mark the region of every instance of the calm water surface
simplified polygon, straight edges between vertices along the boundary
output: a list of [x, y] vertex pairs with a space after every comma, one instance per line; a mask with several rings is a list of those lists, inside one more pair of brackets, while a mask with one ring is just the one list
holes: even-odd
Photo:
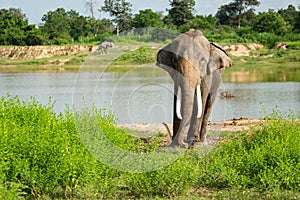
[[[168, 74], [157, 68], [151, 69], [136, 69], [125, 72], [112, 72], [98, 73], [94, 72], [66, 73], [0, 73], [0, 95], [6, 96], [8, 92], [11, 96], [17, 95], [22, 99], [29, 99], [34, 96], [39, 102], [45, 104], [49, 103], [49, 98], [56, 101], [54, 108], [56, 112], [63, 112], [67, 105], [73, 105], [79, 109], [84, 106], [90, 106], [94, 104], [98, 107], [106, 107], [111, 109], [120, 123], [160, 123], [163, 121], [170, 123], [172, 122], [173, 93], [173, 83]], [[295, 113], [300, 112], [300, 82], [259, 82], [255, 83], [223, 83], [219, 89], [228, 90], [235, 95], [235, 98], [225, 99], [219, 97], [214, 105], [214, 109], [210, 120], [215, 121], [240, 117], [257, 118], [262, 117], [262, 110], [265, 109], [269, 114], [276, 106], [282, 113], [292, 111]]]

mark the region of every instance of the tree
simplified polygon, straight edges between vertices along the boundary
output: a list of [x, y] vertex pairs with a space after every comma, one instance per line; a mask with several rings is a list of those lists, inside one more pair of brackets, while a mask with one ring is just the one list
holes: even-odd
[[187, 23], [194, 18], [193, 13], [195, 4], [195, 0], [169, 0], [171, 8], [172, 9], [167, 10], [168, 12], [169, 18], [172, 24], [176, 25], [174, 26], [179, 26], [183, 25]]
[[234, 1], [230, 3], [227, 5], [223, 5], [219, 8], [217, 13], [216, 16], [218, 19], [219, 23], [225, 25], [236, 26], [239, 28], [241, 27], [243, 19], [246, 19], [243, 21], [247, 22], [249, 21], [249, 17], [254, 17], [254, 6], [259, 6], [260, 2], [257, 0], [234, 0]]
[[274, 9], [269, 9], [269, 11], [267, 12], [259, 13], [255, 18], [253, 26], [253, 30], [257, 31], [258, 32], [264, 32], [273, 33], [277, 35], [281, 36], [288, 32], [291, 28], [281, 15], [273, 10]]
[[294, 30], [298, 29], [296, 28], [297, 24], [298, 12], [294, 6], [293, 5], [289, 5], [287, 9], [281, 9], [277, 12], [285, 19], [286, 22], [290, 24], [291, 27], [292, 25], [293, 30]]
[[117, 35], [119, 35], [119, 32], [128, 30], [131, 28], [132, 18], [132, 8], [131, 10], [132, 4], [123, 0], [104, 0], [104, 5], [102, 8], [102, 9], [104, 12], [108, 12], [113, 18], [114, 16], [113, 22], [116, 23], [116, 27]]
[[227, 5], [223, 5], [219, 8], [217, 13], [216, 14], [218, 24], [224, 25], [235, 26], [236, 24], [236, 14], [235, 9], [233, 4], [229, 4]]
[[41, 31], [41, 29], [38, 29], [34, 26], [36, 25], [29, 25], [30, 28], [26, 30], [25, 34], [26, 36], [25, 41], [26, 45], [32, 46], [37, 45], [43, 45], [45, 40], [45, 39], [42, 34]]
[[[300, 31], [300, 12], [299, 10], [297, 13], [295, 24], [295, 28], [294, 26], [295, 31], [299, 33]], [[298, 8], [300, 10], [300, 4]]]
[[0, 12], [0, 42], [1, 44], [10, 45], [10, 44], [15, 45], [25, 45], [24, 38], [25, 40], [25, 34], [24, 29], [28, 26], [28, 22], [25, 18], [25, 16], [20, 9], [10, 8], [8, 9], [1, 9]]
[[69, 43], [73, 40], [72, 39], [69, 33], [71, 27], [70, 24], [70, 18], [69, 13], [66, 12], [64, 8], [58, 8], [54, 11], [50, 11], [43, 15], [42, 20], [44, 23], [41, 27], [41, 28], [46, 35], [44, 36], [48, 37], [51, 42], [52, 43], [56, 44]]
[[29, 25], [25, 14], [19, 9], [14, 8], [11, 8], [7, 9], [1, 9], [0, 12], [0, 44], [5, 45], [38, 45], [43, 44], [43, 38], [42, 38], [40, 33], [37, 28], [33, 25]]
[[213, 28], [216, 21], [216, 17], [215, 17], [211, 15], [205, 16], [198, 15], [193, 19], [191, 24], [192, 28], [199, 29], [209, 29]]
[[162, 22], [161, 20], [162, 16], [160, 13], [154, 12], [150, 9], [145, 9], [147, 10], [140, 10], [138, 14], [137, 13], [133, 19], [133, 26], [136, 28], [153, 27], [158, 27], [162, 26]]
[[96, 37], [99, 27], [99, 20], [98, 23], [95, 17], [95, 10], [98, 5], [99, 7], [99, 2], [96, 0], [85, 0], [85, 6], [89, 12], [90, 14], [90, 22], [92, 26], [93, 30], [94, 37], [95, 35]]

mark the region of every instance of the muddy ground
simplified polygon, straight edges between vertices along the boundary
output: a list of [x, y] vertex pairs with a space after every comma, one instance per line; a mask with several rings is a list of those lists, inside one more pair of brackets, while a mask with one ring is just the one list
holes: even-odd
[[[207, 129], [207, 146], [213, 146], [220, 141], [224, 139], [223, 132], [227, 132], [234, 133], [238, 131], [244, 131], [242, 130], [249, 131], [250, 127], [257, 126], [265, 122], [261, 119], [238, 118], [233, 119], [219, 122], [209, 122]], [[166, 128], [163, 124], [120, 124], [119, 127], [131, 130], [133, 135], [137, 135], [142, 138], [146, 141], [152, 139], [150, 138], [159, 132], [165, 135], [162, 139], [167, 146], [170, 142], [170, 137]], [[172, 131], [172, 124], [168, 124], [169, 129]], [[197, 145], [203, 145], [202, 143]]]

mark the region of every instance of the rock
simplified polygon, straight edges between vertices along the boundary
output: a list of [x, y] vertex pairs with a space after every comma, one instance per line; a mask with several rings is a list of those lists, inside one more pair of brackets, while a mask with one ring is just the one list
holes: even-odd
[[270, 54], [270, 55], [263, 56], [263, 58], [271, 58], [275, 55], [274, 54]]
[[248, 47], [252, 50], [255, 51], [253, 50], [257, 50], [263, 48], [263, 45], [254, 43], [250, 43], [249, 45], [248, 43]]
[[285, 43], [277, 43], [275, 46], [276, 48], [282, 50], [286, 50], [287, 48], [287, 44]]
[[240, 57], [243, 56], [250, 56], [250, 50], [248, 48], [241, 44], [237, 44], [239, 45], [231, 45], [230, 47], [231, 51], [229, 53], [234, 56]]

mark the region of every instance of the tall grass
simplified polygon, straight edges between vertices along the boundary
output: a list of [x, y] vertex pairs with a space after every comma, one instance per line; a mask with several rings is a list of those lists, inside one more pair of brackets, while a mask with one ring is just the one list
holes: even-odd
[[156, 59], [156, 54], [158, 50], [159, 49], [153, 49], [147, 46], [143, 46], [138, 49], [134, 51], [129, 51], [129, 52], [124, 54], [118, 58], [113, 62], [113, 64], [120, 65], [126, 65], [134, 63], [135, 64], [136, 64], [155, 63]]
[[208, 156], [209, 161], [206, 165], [206, 173], [200, 180], [205, 183], [208, 179], [207, 186], [214, 187], [225, 187], [258, 188], [266, 190], [282, 189], [289, 190], [295, 190], [299, 191], [300, 175], [300, 149], [299, 145], [300, 139], [300, 127], [299, 121], [296, 121], [294, 117], [290, 117], [290, 120], [283, 120], [282, 115], [275, 111], [268, 120], [266, 124], [252, 132], [243, 134], [239, 139], [226, 141], [217, 147], [213, 153]]
[[[160, 137], [154, 137], [149, 143], [145, 143], [142, 139], [128, 135], [126, 131], [116, 127], [114, 117], [107, 111], [98, 109], [75, 111], [67, 109], [64, 114], [53, 113], [53, 104], [42, 105], [35, 100], [23, 101], [16, 97], [7, 97], [0, 98], [0, 199], [34, 198], [61, 199], [124, 199], [140, 198], [145, 199], [153, 198], [194, 197], [237, 198], [244, 197], [246, 193], [248, 198], [261, 197], [265, 194], [267, 198], [299, 198], [300, 194], [300, 126], [295, 117], [290, 117], [290, 120], [283, 120], [279, 115], [275, 114], [269, 118], [267, 123], [249, 132], [243, 132], [237, 137], [229, 137], [203, 157], [201, 149], [188, 150], [174, 162], [166, 167], [153, 171], [141, 173], [130, 173], [111, 168], [98, 161], [85, 147], [78, 133], [77, 120], [83, 117], [96, 116], [97, 123], [112, 143], [122, 149], [142, 154], [151, 151], [158, 151], [160, 144]], [[91, 124], [87, 119], [86, 127], [93, 132]]]

